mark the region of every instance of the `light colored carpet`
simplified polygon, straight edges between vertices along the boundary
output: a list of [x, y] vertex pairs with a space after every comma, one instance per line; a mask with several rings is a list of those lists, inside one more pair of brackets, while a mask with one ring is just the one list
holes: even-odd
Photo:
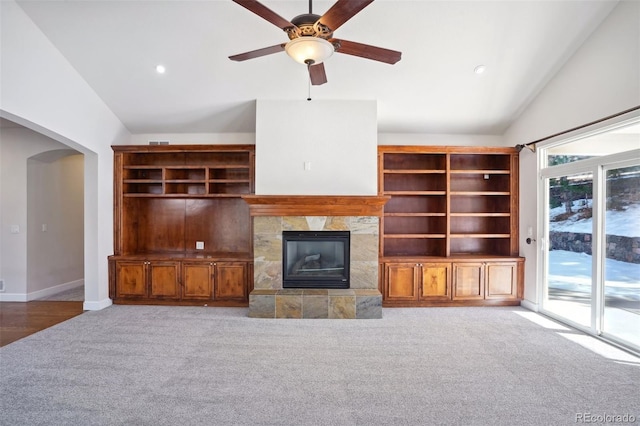
[[0, 424], [5, 425], [479, 425], [574, 425], [578, 415], [630, 415], [640, 422], [640, 360], [629, 356], [623, 361], [603, 357], [564, 337], [587, 337], [573, 330], [542, 326], [525, 318], [534, 314], [521, 308], [457, 308], [385, 309], [381, 320], [283, 320], [247, 318], [247, 309], [116, 305], [100, 311], [88, 312], [0, 349]]

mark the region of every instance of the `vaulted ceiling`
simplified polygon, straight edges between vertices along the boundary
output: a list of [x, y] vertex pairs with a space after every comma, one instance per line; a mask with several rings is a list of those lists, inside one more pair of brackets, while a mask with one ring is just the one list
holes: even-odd
[[[242, 62], [232, 62], [228, 56], [288, 41], [287, 33], [230, 0], [181, 1], [89, 0], [17, 1], [20, 6], [132, 133], [202, 133], [255, 132], [255, 99], [302, 100], [310, 94], [313, 99], [375, 99], [378, 103], [378, 132], [472, 134], [502, 134], [535, 96], [616, 6], [616, 1], [515, 0], [485, 1], [376, 0], [337, 30], [335, 37], [402, 51], [402, 59], [394, 66], [336, 52], [325, 64], [328, 84], [309, 87], [307, 69], [282, 52]], [[308, 11], [308, 1], [265, 0], [261, 3], [288, 20]], [[334, 1], [315, 1], [312, 12], [322, 15]], [[487, 67], [482, 74], [473, 73], [478, 64]], [[155, 71], [159, 63], [167, 68], [163, 75]]]

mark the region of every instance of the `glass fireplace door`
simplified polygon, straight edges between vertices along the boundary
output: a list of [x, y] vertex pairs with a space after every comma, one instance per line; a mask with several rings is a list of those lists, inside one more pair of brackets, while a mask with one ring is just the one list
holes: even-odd
[[349, 288], [349, 232], [333, 231], [318, 232], [310, 231], [284, 231], [283, 236], [283, 288]]

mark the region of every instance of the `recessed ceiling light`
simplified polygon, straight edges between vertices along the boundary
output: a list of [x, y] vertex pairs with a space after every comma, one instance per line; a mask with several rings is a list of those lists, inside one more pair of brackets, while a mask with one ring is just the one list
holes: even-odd
[[474, 69], [474, 73], [478, 74], [482, 74], [486, 69], [486, 66], [484, 65], [479, 65]]
[[164, 74], [166, 70], [166, 68], [162, 65], [157, 65], [156, 68], [157, 73], [162, 74]]

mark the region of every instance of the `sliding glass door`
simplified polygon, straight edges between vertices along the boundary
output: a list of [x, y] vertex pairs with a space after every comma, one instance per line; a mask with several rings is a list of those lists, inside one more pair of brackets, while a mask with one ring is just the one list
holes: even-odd
[[543, 202], [541, 211], [543, 233], [541, 270], [542, 286], [540, 305], [542, 312], [594, 335], [598, 335], [640, 352], [640, 123], [636, 122], [631, 125], [543, 147], [540, 151], [541, 198]]
[[592, 282], [593, 284], [592, 241], [593, 175], [589, 172], [554, 177], [547, 180], [547, 190], [548, 210], [547, 219], [548, 249], [546, 254], [548, 268], [546, 309], [578, 324], [589, 327], [591, 323], [591, 314], [593, 301]]
[[606, 212], [604, 218], [605, 249], [604, 276], [604, 312], [602, 318], [602, 333], [633, 343], [640, 347], [640, 166], [626, 167], [605, 169], [606, 182], [604, 195]]

